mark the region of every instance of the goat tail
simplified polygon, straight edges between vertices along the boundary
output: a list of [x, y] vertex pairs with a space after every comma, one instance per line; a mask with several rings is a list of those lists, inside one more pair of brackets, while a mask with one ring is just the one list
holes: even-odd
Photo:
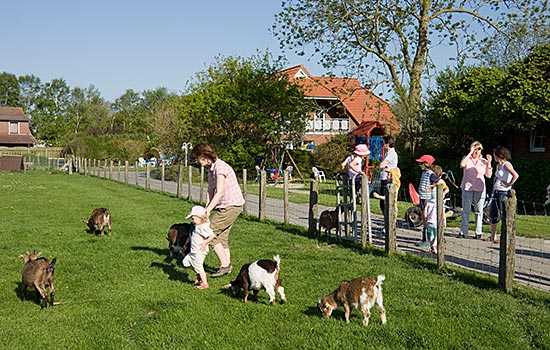
[[376, 286], [380, 287], [382, 283], [385, 279], [385, 275], [378, 275], [377, 278]]
[[280, 259], [279, 255], [274, 256], [273, 258], [276, 263], [276, 270], [279, 270], [280, 268]]

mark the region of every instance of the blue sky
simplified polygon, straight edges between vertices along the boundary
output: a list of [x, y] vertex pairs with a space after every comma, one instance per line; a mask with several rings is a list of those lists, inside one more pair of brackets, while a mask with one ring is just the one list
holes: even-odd
[[[185, 82], [214, 62], [216, 55], [250, 57], [258, 50], [281, 54], [277, 41], [268, 31], [281, 7], [281, 1], [261, 0], [224, 0], [198, 1], [164, 0], [153, 1], [137, 0], [98, 0], [92, 1], [64, 0], [28, 0], [14, 1], [2, 0], [0, 8], [0, 44], [2, 54], [0, 60], [0, 72], [8, 72], [17, 76], [34, 74], [44, 82], [61, 77], [72, 87], [87, 87], [93, 84], [106, 99], [112, 101], [130, 88], [137, 92], [163, 87], [176, 92], [183, 90]], [[309, 62], [304, 58], [286, 54], [289, 66], [303, 63], [313, 75], [322, 75], [326, 73], [314, 62]]]

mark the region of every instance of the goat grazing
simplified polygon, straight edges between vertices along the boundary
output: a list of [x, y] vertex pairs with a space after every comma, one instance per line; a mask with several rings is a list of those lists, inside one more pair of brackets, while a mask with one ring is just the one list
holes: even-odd
[[350, 281], [342, 281], [337, 289], [331, 294], [323, 299], [319, 298], [317, 304], [318, 308], [325, 319], [330, 317], [334, 309], [342, 305], [345, 310], [345, 320], [348, 324], [352, 308], [361, 309], [364, 315], [363, 323], [364, 327], [368, 325], [370, 316], [370, 310], [375, 304], [380, 314], [382, 324], [386, 324], [386, 312], [383, 304], [383, 300], [381, 284], [385, 279], [385, 275], [379, 275], [376, 281], [369, 277], [357, 278]]
[[22, 285], [21, 300], [26, 300], [26, 293], [27, 289], [35, 291], [37, 303], [40, 303], [40, 299], [42, 299], [41, 307], [44, 308], [48, 306], [48, 295], [45, 288], [49, 288], [49, 302], [50, 306], [54, 306], [54, 269], [56, 261], [55, 257], [52, 261], [45, 258], [39, 257], [41, 253], [36, 254], [33, 250], [32, 254], [27, 251], [25, 255], [19, 255], [25, 261], [22, 271]]
[[227, 286], [230, 290], [232, 296], [237, 297], [242, 288], [244, 291], [244, 302], [247, 302], [250, 290], [254, 290], [254, 297], [256, 301], [258, 300], [257, 295], [261, 289], [265, 289], [270, 298], [270, 302], [273, 306], [276, 303], [275, 290], [280, 294], [282, 303], [286, 302], [286, 298], [282, 284], [279, 276], [280, 270], [280, 259], [279, 255], [274, 256], [274, 260], [258, 260], [252, 263], [243, 265], [235, 281], [233, 281]]
[[96, 228], [100, 230], [100, 235], [103, 236], [104, 234], [104, 227], [107, 226], [109, 230], [107, 235], [111, 235], [112, 228], [111, 221], [111, 216], [110, 211], [106, 208], [97, 208], [93, 210], [91, 215], [88, 221], [83, 221], [89, 228], [88, 233], [96, 233]]
[[332, 229], [337, 229], [338, 227], [338, 214], [337, 210], [329, 211], [330, 210], [326, 210], [321, 213], [321, 214], [319, 218], [319, 238], [321, 235], [321, 229], [324, 228], [325, 230], [325, 235], [328, 236], [330, 235]]
[[169, 243], [169, 254], [170, 258], [171, 258], [178, 253], [182, 253], [184, 256], [190, 253], [190, 235], [194, 229], [194, 225], [189, 223], [177, 223], [179, 224], [174, 224], [169, 228], [168, 233], [166, 238]]

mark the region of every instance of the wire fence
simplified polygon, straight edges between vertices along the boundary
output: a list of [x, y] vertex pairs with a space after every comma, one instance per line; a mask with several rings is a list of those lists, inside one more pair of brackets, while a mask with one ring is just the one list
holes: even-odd
[[[506, 224], [499, 223], [498, 232], [503, 234], [500, 244], [474, 238], [472, 218], [470, 218], [470, 235], [466, 238], [460, 238], [460, 214], [449, 215], [449, 208], [457, 210], [460, 197], [443, 201], [442, 196], [438, 202], [439, 215], [449, 216], [446, 226], [439, 227], [440, 244], [436, 253], [430, 252], [430, 248], [417, 245], [422, 235], [422, 227], [416, 222], [406, 219], [391, 200], [387, 200], [388, 208], [395, 208], [395, 212], [388, 213], [393, 220], [384, 220], [384, 216], [371, 214], [359, 200], [350, 210], [355, 211], [357, 231], [335, 233], [329, 237], [320, 237], [329, 241], [352, 240], [358, 245], [363, 242], [384, 249], [388, 252], [397, 251], [433, 259], [444, 264], [450, 264], [499, 277], [499, 284], [505, 289], [510, 289], [501, 280], [511, 273], [511, 281], [550, 292], [550, 242], [548, 233], [550, 220], [546, 206], [541, 203], [534, 203], [515, 199], [515, 205]], [[319, 213], [335, 208], [317, 204], [319, 196], [315, 179], [298, 186], [284, 177], [269, 185], [265, 172], [243, 170], [238, 176], [242, 179], [246, 198], [245, 213], [259, 218], [288, 223], [308, 228], [312, 232], [317, 232]], [[204, 169], [176, 167], [175, 180], [166, 180], [164, 166], [157, 168], [148, 165], [141, 167], [136, 163], [76, 159], [64, 163], [64, 170], [108, 179], [157, 191], [168, 192], [188, 200], [205, 203], [207, 185]], [[288, 193], [298, 193], [310, 195], [310, 204], [291, 203], [288, 199]], [[268, 198], [265, 191], [267, 187], [279, 187], [283, 189], [283, 199]], [[406, 202], [410, 201], [410, 194], [403, 188], [395, 198]], [[489, 225], [484, 225], [484, 239], [490, 235]], [[257, 182], [259, 186], [249, 186]], [[371, 205], [379, 205], [373, 200]]]

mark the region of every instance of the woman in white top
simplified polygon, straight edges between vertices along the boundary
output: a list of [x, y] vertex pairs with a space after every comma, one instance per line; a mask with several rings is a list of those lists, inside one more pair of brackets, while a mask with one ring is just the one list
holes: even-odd
[[508, 196], [510, 190], [519, 177], [518, 173], [515, 170], [510, 162], [511, 156], [510, 152], [506, 147], [498, 146], [493, 149], [493, 154], [497, 164], [495, 171], [495, 175], [493, 189], [493, 200], [490, 207], [491, 229], [491, 236], [485, 239], [488, 241], [493, 241], [495, 244], [500, 242], [496, 235], [497, 224], [499, 217], [503, 211], [503, 206], [502, 201], [505, 196]]

